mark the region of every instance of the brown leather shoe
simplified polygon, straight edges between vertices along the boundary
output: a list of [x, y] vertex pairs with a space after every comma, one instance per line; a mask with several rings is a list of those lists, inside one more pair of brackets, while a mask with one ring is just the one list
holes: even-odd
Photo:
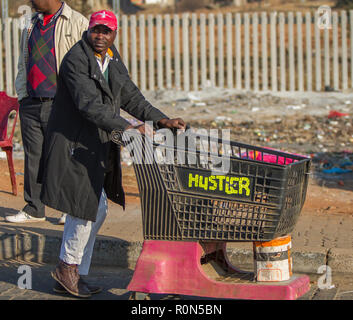
[[[87, 287], [91, 294], [96, 294], [100, 293], [103, 289], [102, 287], [93, 285], [91, 284], [86, 283], [81, 277], [79, 281], [83, 281], [86, 286]], [[62, 294], [68, 293], [68, 291], [57, 281], [56, 281], [54, 286], [53, 289], [54, 292]]]
[[104, 289], [100, 286], [99, 286], [88, 283], [80, 277], [80, 280], [79, 281], [85, 285], [86, 285], [86, 286], [89, 290], [91, 294], [95, 294], [99, 293]]
[[78, 271], [77, 265], [71, 265], [67, 264], [62, 261], [60, 261], [55, 270], [56, 271], [51, 272], [52, 277], [68, 292], [73, 295], [78, 297], [87, 298], [91, 297], [91, 293], [85, 284], [80, 281], [80, 277]]

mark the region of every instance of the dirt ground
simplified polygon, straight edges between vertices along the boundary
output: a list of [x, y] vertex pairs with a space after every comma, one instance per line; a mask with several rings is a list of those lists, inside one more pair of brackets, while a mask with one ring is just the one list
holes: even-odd
[[[353, 215], [353, 203], [352, 190], [347, 190], [342, 186], [338, 185], [334, 188], [325, 186], [318, 185], [312, 178], [308, 187], [307, 198], [303, 210], [306, 214], [328, 214], [332, 215], [337, 214], [343, 215], [341, 214]], [[1, 202], [5, 203], [8, 201], [16, 204], [17, 208], [13, 209], [20, 209], [24, 206], [23, 193], [23, 169], [24, 161], [16, 159], [15, 162], [15, 170], [17, 174], [18, 195], [15, 202], [13, 201], [14, 197], [11, 192], [11, 184], [6, 160], [0, 160], [0, 192]], [[139, 203], [138, 190], [134, 171], [132, 166], [123, 166], [123, 182], [126, 194], [127, 194], [127, 202], [130, 204]]]

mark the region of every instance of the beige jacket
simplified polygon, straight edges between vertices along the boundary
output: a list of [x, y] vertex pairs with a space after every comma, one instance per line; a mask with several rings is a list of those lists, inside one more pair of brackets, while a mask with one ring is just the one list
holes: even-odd
[[[65, 3], [64, 4], [63, 11], [59, 17], [55, 27], [55, 33], [54, 37], [55, 41], [55, 47], [57, 70], [59, 73], [59, 68], [62, 60], [71, 47], [82, 38], [82, 33], [88, 29], [88, 20], [80, 13], [72, 9]], [[16, 90], [19, 101], [28, 96], [27, 89], [27, 74], [28, 50], [28, 41], [34, 26], [38, 18], [38, 14], [35, 14], [32, 19], [30, 26], [24, 29], [21, 36], [20, 49], [20, 55], [18, 63], [18, 72], [15, 83]]]

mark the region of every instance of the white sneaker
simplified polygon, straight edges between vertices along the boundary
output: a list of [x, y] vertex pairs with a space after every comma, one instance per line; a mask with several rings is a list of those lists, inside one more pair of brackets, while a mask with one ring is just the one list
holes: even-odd
[[36, 222], [45, 221], [46, 219], [45, 217], [41, 218], [36, 218], [31, 216], [25, 212], [24, 211], [20, 211], [16, 214], [11, 216], [7, 216], [5, 217], [5, 221], [13, 223], [19, 223]]
[[66, 221], [66, 214], [62, 214], [62, 215], [59, 220], [58, 223], [60, 225], [64, 225]]

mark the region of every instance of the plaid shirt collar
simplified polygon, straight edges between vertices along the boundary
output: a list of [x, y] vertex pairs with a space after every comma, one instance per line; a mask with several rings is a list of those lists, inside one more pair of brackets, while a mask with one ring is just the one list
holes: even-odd
[[[60, 8], [57, 12], [51, 19], [49, 23], [50, 23], [58, 18], [62, 13], [64, 7], [64, 3], [62, 3]], [[38, 13], [37, 18], [38, 19], [42, 21], [43, 21], [44, 17], [43, 13]]]
[[[34, 13], [31, 20], [31, 25], [28, 29], [28, 34], [30, 34], [33, 28], [37, 22], [39, 20], [43, 21], [44, 16], [43, 13]], [[65, 15], [65, 4], [63, 1], [62, 4], [60, 8], [55, 15], [51, 18], [50, 22], [51, 22], [56, 19], [61, 15]]]

